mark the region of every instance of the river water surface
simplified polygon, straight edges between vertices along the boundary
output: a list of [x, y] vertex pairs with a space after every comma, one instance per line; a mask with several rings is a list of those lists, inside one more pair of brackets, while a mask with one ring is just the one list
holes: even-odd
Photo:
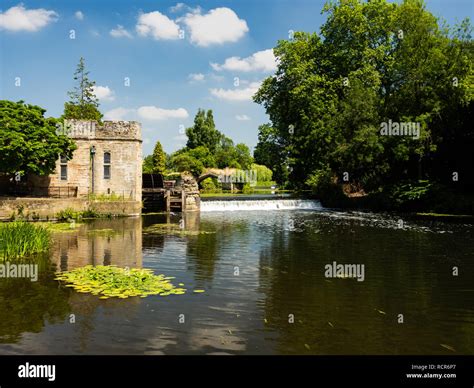
[[[49, 255], [52, 265], [41, 267], [37, 283], [26, 279], [0, 279], [0, 354], [474, 354], [474, 284], [473, 225], [458, 223], [439, 223], [403, 220], [396, 216], [322, 209], [318, 202], [281, 199], [273, 201], [203, 201], [201, 214], [146, 215], [142, 217], [92, 221], [81, 225], [74, 230], [54, 233], [54, 245]], [[66, 270], [88, 264], [113, 264], [118, 266], [151, 268], [157, 273], [175, 277], [174, 283], [184, 283], [188, 291], [185, 295], [100, 300], [96, 296], [78, 293], [54, 281], [54, 270]], [[329, 278], [325, 276], [325, 264], [364, 264], [365, 279], [361, 281], [351, 278]], [[155, 227], [161, 223], [181, 224], [184, 230]], [[204, 289], [205, 293], [193, 293], [193, 289]], [[459, 270], [457, 276], [453, 276], [453, 266]]]

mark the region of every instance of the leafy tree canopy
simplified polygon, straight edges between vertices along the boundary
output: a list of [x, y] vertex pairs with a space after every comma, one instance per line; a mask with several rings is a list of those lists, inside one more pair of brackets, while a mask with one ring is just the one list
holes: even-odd
[[171, 155], [169, 163], [172, 170], [181, 171], [187, 170], [198, 175], [206, 168], [223, 168], [227, 167], [243, 169], [250, 169], [253, 161], [249, 148], [245, 144], [241, 143], [234, 145], [234, 142], [216, 129], [213, 117], [212, 111], [199, 109], [194, 120], [194, 126], [187, 129], [186, 132], [188, 139], [187, 146]]
[[149, 174], [153, 173], [154, 168], [153, 161], [153, 155], [148, 155], [143, 159], [142, 170], [143, 173]]
[[[429, 177], [450, 180], [452, 171], [461, 171], [467, 177], [472, 163], [473, 132], [472, 125], [473, 55], [470, 23], [466, 20], [454, 28], [440, 27], [437, 20], [420, 0], [408, 0], [398, 3], [377, 0], [371, 1], [346, 0], [327, 3], [323, 10], [328, 17], [319, 34], [296, 32], [292, 40], [280, 41], [273, 51], [279, 62], [276, 74], [266, 79], [254, 97], [255, 102], [264, 105], [272, 124], [260, 126], [259, 141], [255, 153], [256, 161], [271, 166], [280, 182], [286, 178], [285, 168], [293, 185], [304, 186], [306, 182], [328, 182], [328, 176], [340, 181], [345, 174], [350, 183], [371, 190], [401, 179]], [[419, 136], [382, 136], [381, 125], [390, 121], [416, 123], [420, 129]]]
[[22, 101], [14, 102], [0, 99], [0, 172], [10, 174], [19, 173], [23, 175], [30, 173], [41, 175], [47, 175], [54, 172], [59, 155], [63, 155], [70, 159], [76, 147], [71, 139], [57, 131], [57, 119], [44, 117], [46, 110], [38, 106], [26, 104]]
[[215, 151], [218, 145], [221, 134], [216, 128], [215, 125], [212, 110], [205, 111], [201, 109], [199, 109], [195, 117], [193, 126], [186, 129], [186, 134], [188, 138], [187, 147], [191, 149], [201, 146], [208, 148], [211, 152]]

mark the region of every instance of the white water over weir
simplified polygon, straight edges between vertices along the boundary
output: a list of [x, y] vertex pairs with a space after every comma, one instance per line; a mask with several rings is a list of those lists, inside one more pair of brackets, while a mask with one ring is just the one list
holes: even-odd
[[304, 199], [270, 199], [268, 200], [219, 200], [201, 201], [201, 212], [233, 211], [251, 211], [290, 210], [321, 210], [322, 208], [320, 201]]

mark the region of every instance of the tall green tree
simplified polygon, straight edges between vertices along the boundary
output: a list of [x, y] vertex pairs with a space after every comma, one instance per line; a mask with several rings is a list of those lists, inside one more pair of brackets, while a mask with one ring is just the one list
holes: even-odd
[[64, 112], [62, 118], [67, 119], [94, 120], [99, 122], [102, 118], [102, 115], [99, 110], [99, 102], [94, 92], [95, 82], [89, 79], [89, 71], [86, 70], [84, 57], [81, 57], [75, 72], [74, 75], [74, 80], [77, 84], [72, 91], [68, 92], [68, 94], [70, 101], [66, 102], [64, 106]]
[[279, 183], [285, 183], [288, 179], [288, 162], [286, 153], [282, 152], [285, 148], [285, 144], [279, 142], [284, 140], [270, 124], [264, 124], [259, 127], [258, 141], [254, 153], [255, 163], [269, 167], [273, 172], [274, 179]]
[[163, 149], [161, 144], [158, 140], [155, 145], [152, 157], [153, 165], [153, 172], [155, 173], [164, 174], [166, 169], [166, 155]]
[[253, 162], [253, 159], [251, 155], [249, 147], [246, 144], [242, 143], [238, 143], [235, 147], [235, 155], [236, 159], [239, 164], [241, 169], [248, 170], [250, 169]]
[[224, 168], [228, 167], [249, 170], [253, 162], [253, 158], [247, 145], [240, 143], [235, 146], [233, 140], [223, 134], [216, 128], [212, 110], [207, 110], [199, 109], [194, 119], [194, 125], [186, 130], [188, 141], [186, 147], [173, 153], [170, 157], [169, 164], [170, 168], [179, 171], [184, 171], [184, 170], [196, 172], [210, 167]]
[[188, 138], [187, 147], [191, 149], [201, 146], [203, 146], [209, 149], [209, 151], [214, 152], [218, 146], [221, 135], [219, 131], [216, 128], [212, 110], [204, 111], [206, 110], [199, 109], [195, 117], [193, 126], [186, 129], [186, 134]]
[[[400, 3], [390, 3], [384, 0], [363, 1], [355, 0], [343, 0], [328, 3], [323, 10], [328, 17], [319, 34], [298, 32], [291, 41], [279, 41], [274, 51], [279, 63], [276, 74], [266, 79], [253, 99], [264, 106], [271, 120], [271, 127], [261, 127], [255, 157], [257, 162], [263, 163], [273, 160], [280, 154], [290, 173], [290, 181], [295, 185], [303, 187], [308, 180], [312, 182], [334, 180], [342, 182], [342, 177], [348, 178], [348, 183], [370, 190], [405, 179], [434, 178], [451, 177], [439, 167], [444, 164], [468, 174], [466, 163], [469, 148], [473, 146], [473, 131], [469, 123], [472, 119], [472, 61], [470, 23], [466, 20], [453, 29], [439, 26], [438, 21], [426, 8], [422, 0], [406, 0]], [[380, 133], [381, 123], [388, 122], [412, 122], [420, 125], [420, 136], [385, 136]], [[450, 149], [450, 162], [445, 162]]]
[[47, 175], [54, 172], [59, 155], [63, 155], [71, 159], [76, 146], [72, 140], [57, 129], [57, 119], [44, 117], [46, 110], [38, 106], [26, 104], [22, 101], [14, 102], [0, 99], [0, 173], [24, 175], [30, 173], [41, 175]]
[[233, 140], [226, 136], [222, 134], [216, 151], [216, 159], [217, 167], [220, 168], [230, 167], [233, 168], [241, 168], [241, 167], [237, 160], [237, 157]]

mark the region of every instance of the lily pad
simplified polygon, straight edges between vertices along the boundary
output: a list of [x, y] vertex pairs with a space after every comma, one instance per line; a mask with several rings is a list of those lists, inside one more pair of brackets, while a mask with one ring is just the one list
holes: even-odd
[[69, 271], [57, 273], [56, 280], [66, 283], [65, 286], [74, 288], [76, 292], [98, 295], [100, 299], [115, 297], [123, 299], [136, 296], [145, 297], [149, 295], [159, 295], [163, 296], [174, 295], [181, 295], [185, 293], [186, 289], [179, 287], [175, 287], [170, 281], [174, 277], [165, 277], [165, 275], [155, 275], [152, 270], [146, 269], [126, 269], [113, 266], [96, 266], [89, 265]]
[[163, 234], [167, 235], [190, 236], [194, 236], [204, 234], [212, 234], [216, 232], [197, 230], [186, 230], [182, 228], [179, 224], [165, 223], [167, 224], [154, 224], [147, 227], [143, 229], [143, 234]]

